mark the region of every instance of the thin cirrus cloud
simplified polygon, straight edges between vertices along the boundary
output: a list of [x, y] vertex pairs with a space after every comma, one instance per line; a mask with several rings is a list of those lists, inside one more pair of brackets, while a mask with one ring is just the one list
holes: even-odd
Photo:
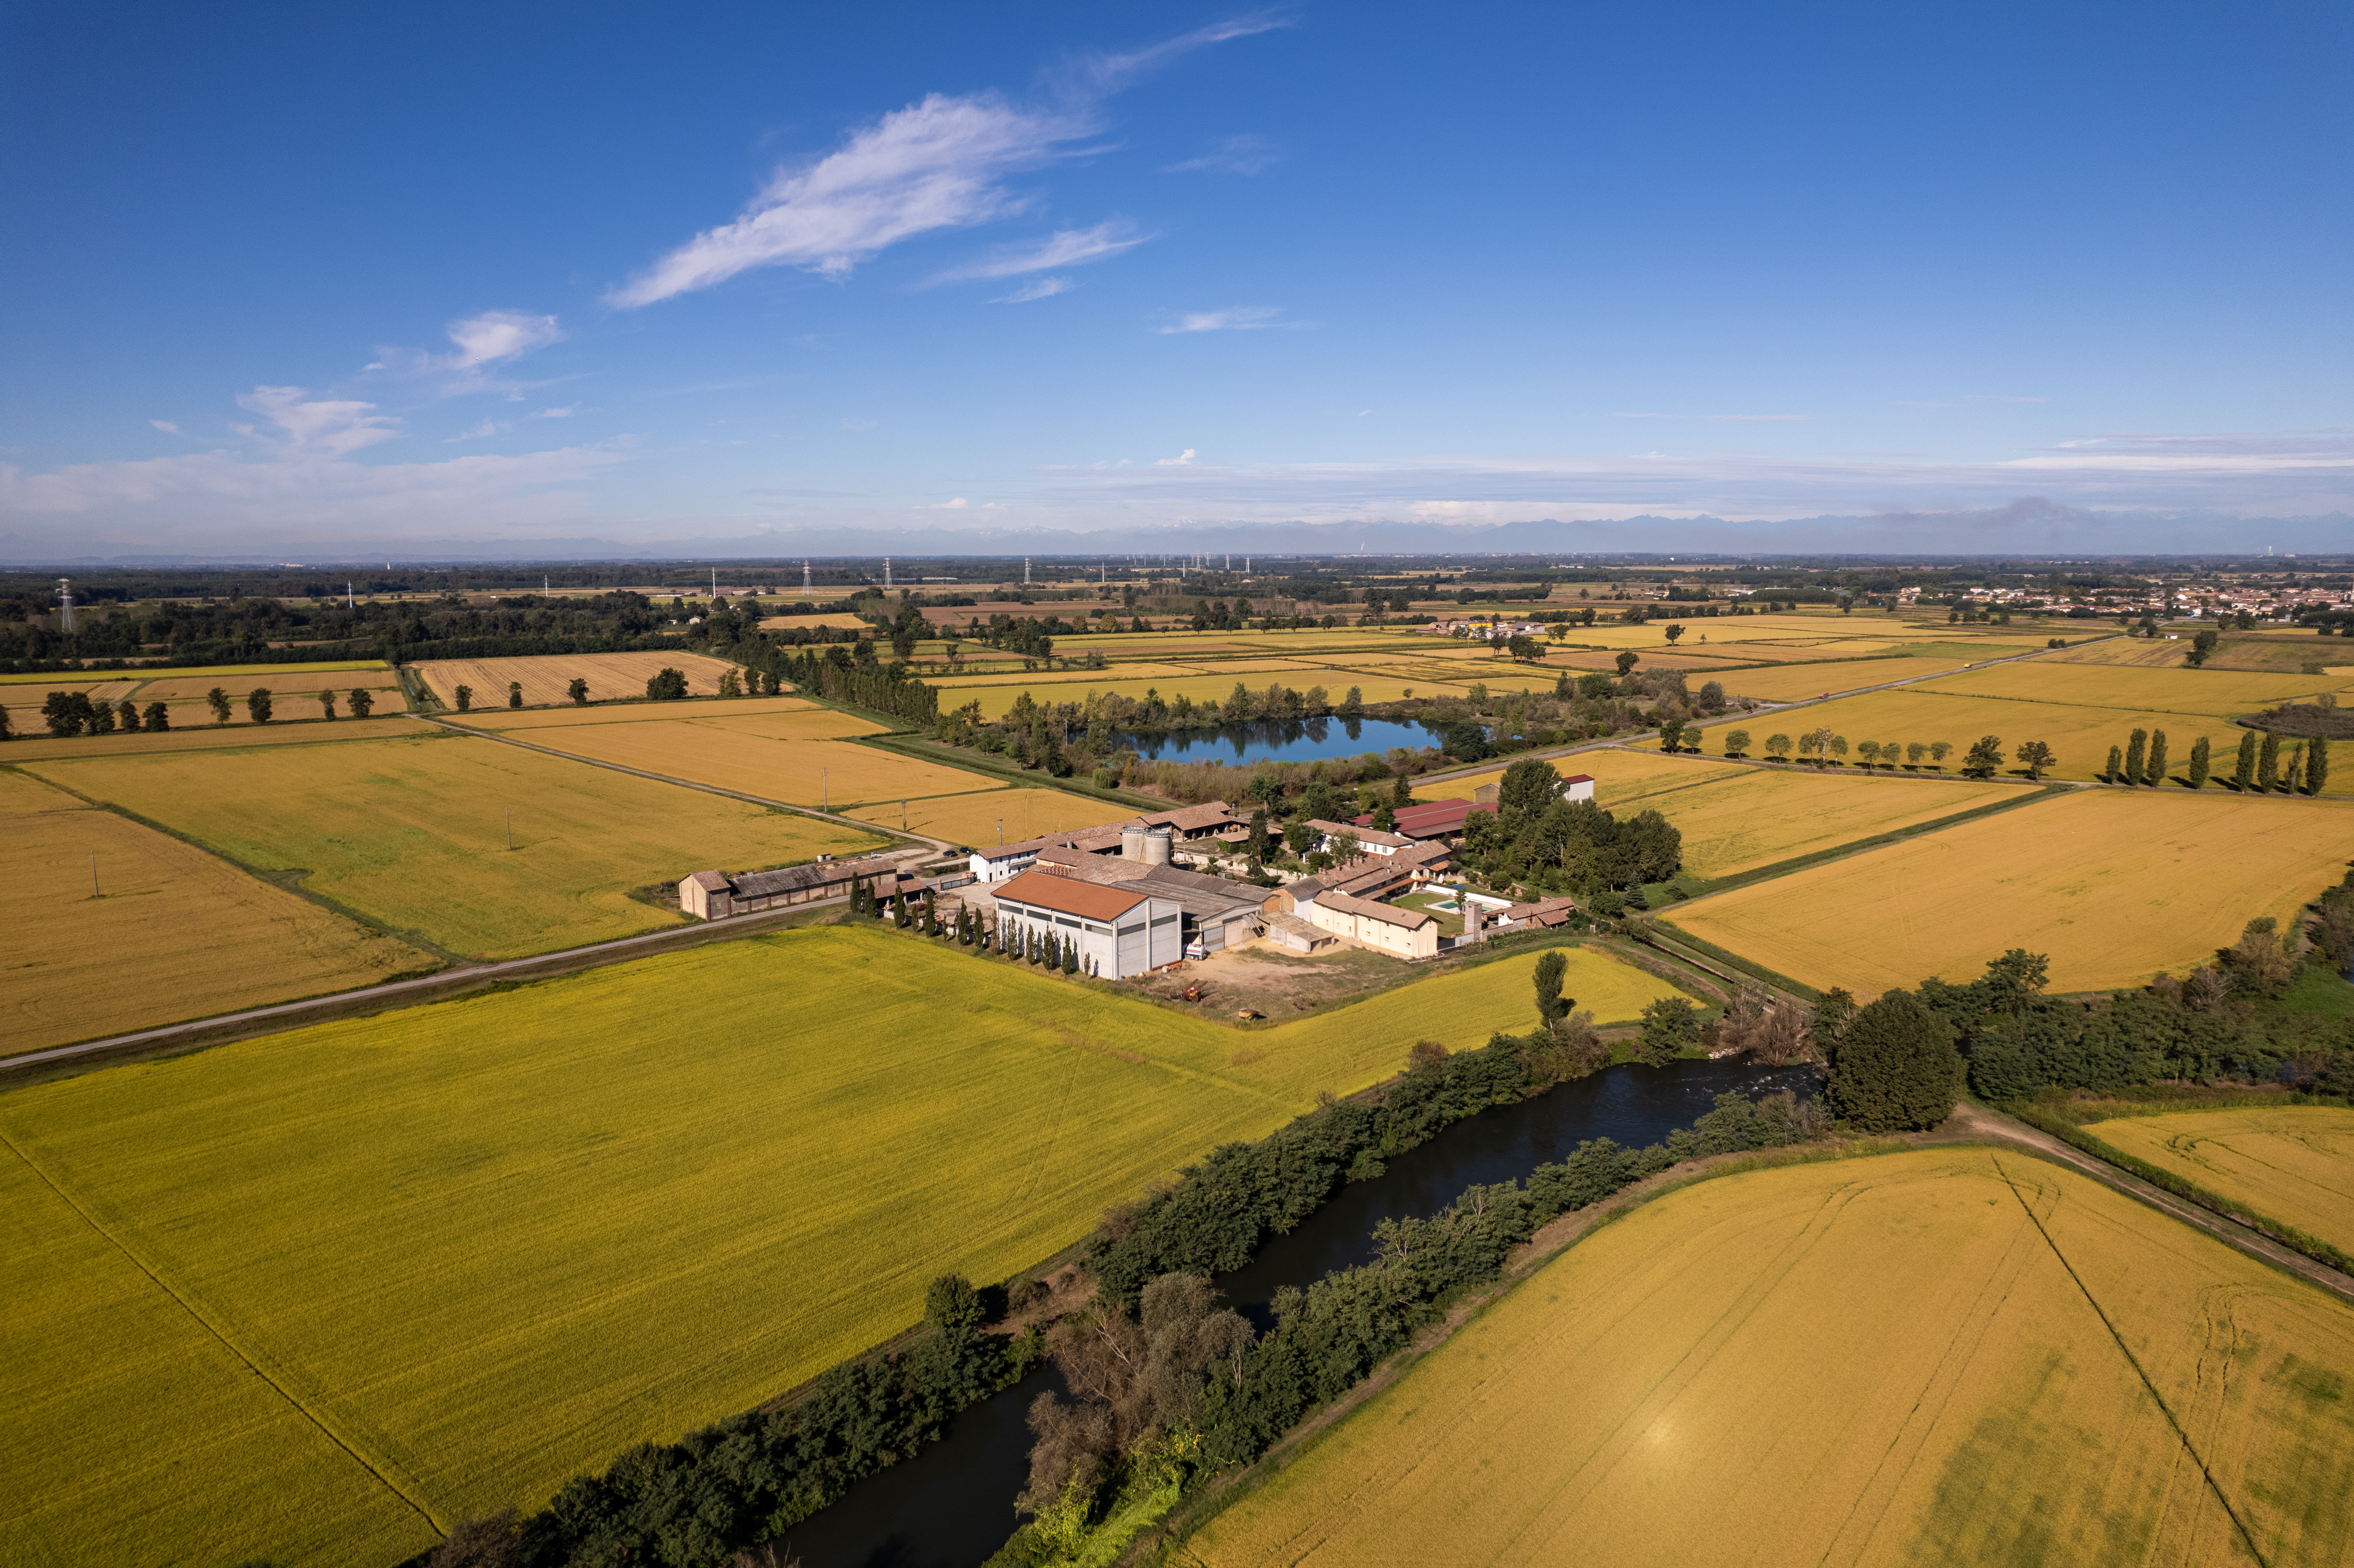
[[1253, 133], [1225, 138], [1211, 153], [1162, 166], [1165, 173], [1203, 173], [1257, 175], [1278, 160], [1278, 154], [1270, 140]]
[[151, 418], [148, 422], [156, 429], [161, 432], [176, 436], [182, 433], [179, 426], [172, 421]]
[[[1077, 55], [1062, 69], [1063, 87], [1053, 107], [1021, 106], [1000, 93], [933, 94], [851, 132], [839, 149], [803, 164], [779, 171], [733, 222], [704, 230], [607, 295], [609, 304], [633, 309], [709, 288], [754, 269], [790, 265], [837, 281], [887, 248], [921, 235], [976, 227], [1025, 209], [1031, 202], [1006, 185], [1007, 175], [1097, 150], [1084, 143], [1103, 126], [1102, 101], [1146, 73], [1202, 48], [1290, 25], [1282, 19], [1257, 16], [1219, 23], [1137, 51]], [[1034, 270], [1071, 263], [1047, 260]], [[1009, 275], [969, 270], [971, 277]]]
[[1069, 292], [1076, 285], [1069, 278], [1050, 277], [1027, 283], [1011, 293], [991, 300], [990, 303], [1008, 303], [1029, 302]]
[[1280, 307], [1249, 306], [1181, 314], [1177, 320], [1155, 329], [1161, 334], [1193, 334], [1225, 331], [1245, 331], [1300, 328], [1310, 323], [1278, 320], [1282, 313]]
[[1123, 253], [1152, 238], [1138, 232], [1132, 223], [1115, 219], [1084, 230], [1058, 230], [1045, 239], [1027, 245], [1004, 248], [990, 255], [938, 273], [930, 281], [935, 284], [971, 280], [1002, 278], [1081, 265]]

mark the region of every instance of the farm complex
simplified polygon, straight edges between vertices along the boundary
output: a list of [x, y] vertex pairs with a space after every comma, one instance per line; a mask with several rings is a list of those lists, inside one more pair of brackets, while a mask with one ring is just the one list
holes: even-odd
[[[14, 899], [0, 1025], [0, 1177], [11, 1292], [0, 1378], [20, 1450], [0, 1482], [0, 1554], [22, 1563], [446, 1568], [482, 1539], [538, 1565], [925, 1560], [913, 1513], [963, 1568], [1164, 1563], [2344, 1562], [2354, 1327], [2354, 814], [2352, 605], [2305, 571], [2147, 583], [2054, 567], [2031, 602], [2008, 572], [1554, 563], [1200, 562], [927, 568], [700, 567], [656, 581], [409, 586], [172, 608], [241, 628], [206, 665], [185, 633], [0, 672], [0, 852]], [[994, 1445], [985, 1520], [924, 1480], [941, 1436]], [[920, 1504], [873, 1503], [880, 1471]]]

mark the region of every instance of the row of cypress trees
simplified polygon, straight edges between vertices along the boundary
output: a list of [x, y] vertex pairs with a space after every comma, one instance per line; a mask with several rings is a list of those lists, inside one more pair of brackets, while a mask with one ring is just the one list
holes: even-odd
[[[2243, 734], [2228, 785], [2242, 793], [2287, 792], [2318, 796], [2326, 786], [2329, 765], [2327, 738], [2318, 736], [2294, 744], [2284, 768], [2280, 736], [2275, 732], [2249, 730]], [[2123, 748], [2112, 745], [2102, 778], [2105, 782], [2155, 787], [2167, 779], [2169, 765], [2165, 730], [2134, 728]], [[2202, 789], [2211, 775], [2212, 762], [2210, 739], [2202, 735], [2192, 745], [2183, 781], [2192, 790]]]

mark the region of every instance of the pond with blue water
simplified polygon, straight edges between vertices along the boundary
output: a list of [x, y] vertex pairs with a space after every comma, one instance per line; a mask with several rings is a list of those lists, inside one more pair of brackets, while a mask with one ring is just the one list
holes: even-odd
[[1116, 732], [1113, 746], [1131, 749], [1142, 759], [1244, 764], [1264, 761], [1296, 762], [1385, 753], [1395, 747], [1419, 750], [1437, 743], [1435, 732], [1420, 723], [1331, 716], [1299, 720], [1262, 720], [1182, 731]]

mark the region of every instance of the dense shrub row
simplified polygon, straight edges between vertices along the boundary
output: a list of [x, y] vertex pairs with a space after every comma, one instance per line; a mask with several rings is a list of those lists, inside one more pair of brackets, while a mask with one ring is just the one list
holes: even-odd
[[953, 1414], [1020, 1379], [1041, 1354], [1035, 1336], [1010, 1340], [984, 1331], [985, 1302], [967, 1282], [949, 1276], [934, 1282], [928, 1294], [925, 1327], [910, 1349], [842, 1363], [821, 1376], [802, 1400], [773, 1413], [745, 1412], [665, 1445], [642, 1444], [621, 1454], [602, 1475], [573, 1478], [541, 1511], [525, 1518], [514, 1510], [464, 1524], [423, 1561], [439, 1568], [558, 1568], [562, 1565], [660, 1563], [680, 1568], [710, 1568], [752, 1542], [774, 1537], [837, 1499], [854, 1483], [932, 1442]]

